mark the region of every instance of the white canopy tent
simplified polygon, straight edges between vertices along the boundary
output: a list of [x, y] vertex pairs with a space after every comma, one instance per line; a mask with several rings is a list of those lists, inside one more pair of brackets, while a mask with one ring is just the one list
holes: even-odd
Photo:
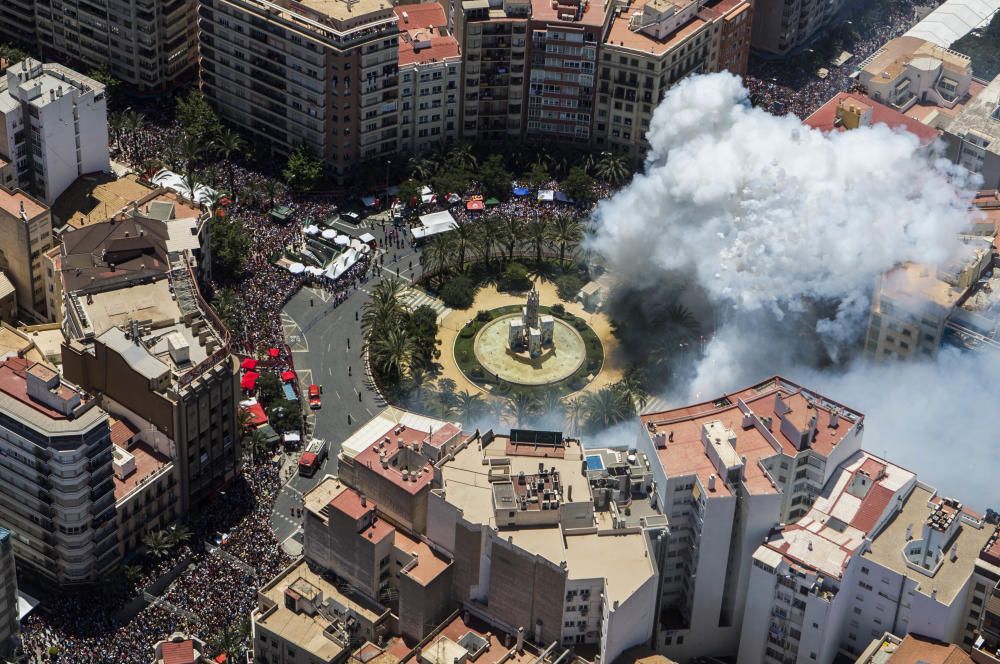
[[412, 237], [416, 240], [420, 240], [425, 239], [434, 235], [454, 230], [458, 224], [449, 211], [442, 211], [420, 216], [420, 226], [411, 229]]

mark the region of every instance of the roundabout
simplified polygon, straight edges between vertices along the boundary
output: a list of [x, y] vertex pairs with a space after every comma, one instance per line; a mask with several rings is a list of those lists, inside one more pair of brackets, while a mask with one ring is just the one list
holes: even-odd
[[473, 342], [475, 358], [484, 370], [500, 380], [519, 385], [532, 386], [548, 385], [562, 381], [573, 375], [588, 358], [585, 343], [580, 333], [563, 320], [555, 319], [553, 329], [553, 342], [535, 357], [526, 352], [516, 352], [508, 347], [508, 331], [511, 323], [519, 318], [519, 314], [509, 314], [494, 319], [485, 324], [476, 335]]

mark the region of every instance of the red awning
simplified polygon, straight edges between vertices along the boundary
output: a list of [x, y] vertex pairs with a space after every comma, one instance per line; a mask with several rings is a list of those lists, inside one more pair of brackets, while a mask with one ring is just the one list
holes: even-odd
[[290, 370], [286, 370], [281, 373], [281, 380], [287, 382], [296, 380], [296, 373]]
[[250, 358], [245, 358], [241, 363], [240, 367], [244, 370], [252, 370], [256, 369], [258, 363], [256, 359]]
[[247, 390], [252, 390], [255, 388], [256, 382], [259, 377], [258, 373], [251, 371], [246, 372], [241, 379], [241, 385], [242, 389]]
[[280, 353], [279, 349], [273, 347], [268, 349], [268, 355], [272, 358], [278, 358]]
[[249, 425], [255, 427], [268, 423], [268, 419], [262, 406], [258, 403], [255, 403], [244, 409], [249, 413], [250, 416]]
[[466, 205], [466, 209], [470, 211], [481, 211], [485, 209], [485, 203], [481, 200], [469, 200]]

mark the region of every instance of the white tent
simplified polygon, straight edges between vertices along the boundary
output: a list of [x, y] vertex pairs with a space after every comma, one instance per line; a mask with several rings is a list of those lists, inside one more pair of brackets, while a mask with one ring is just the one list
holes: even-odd
[[185, 198], [193, 201], [200, 205], [209, 206], [216, 196], [216, 191], [202, 184], [195, 184], [193, 195], [188, 186], [180, 175], [166, 169], [162, 169], [152, 177], [151, 182], [157, 186], [166, 188], [175, 192]]
[[968, 34], [973, 30], [987, 25], [993, 16], [1000, 8], [1000, 0], [947, 0], [909, 30], [904, 36], [916, 37], [928, 41], [944, 48], [950, 48], [952, 44]]
[[537, 200], [542, 201], [550, 202], [554, 200], [555, 194], [554, 190], [550, 189], [544, 190], [539, 190], [537, 197]]
[[434, 196], [432, 191], [429, 186], [425, 186], [420, 189], [421, 199], [422, 203], [429, 203], [434, 200]]
[[304, 233], [308, 235], [315, 235], [320, 233], [319, 227], [315, 225], [307, 225], [303, 230]]
[[457, 227], [457, 222], [449, 211], [442, 211], [426, 215], [423, 215], [419, 218], [421, 225], [411, 229], [411, 233], [414, 239], [419, 240], [441, 233], [453, 230]]
[[327, 229], [322, 232], [321, 237], [325, 239], [332, 240], [337, 236], [337, 232], [332, 229]]
[[305, 266], [301, 263], [296, 262], [292, 263], [288, 266], [288, 271], [292, 274], [300, 274], [305, 271]]
[[338, 235], [334, 240], [335, 244], [340, 245], [346, 245], [350, 244], [350, 237], [346, 235]]
[[375, 241], [376, 238], [370, 233], [363, 233], [358, 239], [363, 243], [367, 245]]

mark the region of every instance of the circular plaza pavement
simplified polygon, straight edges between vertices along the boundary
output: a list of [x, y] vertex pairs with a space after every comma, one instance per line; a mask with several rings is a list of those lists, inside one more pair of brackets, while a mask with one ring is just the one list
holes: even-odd
[[571, 376], [586, 360], [586, 348], [582, 337], [573, 327], [558, 318], [554, 320], [553, 346], [545, 349], [539, 358], [531, 358], [525, 353], [512, 353], [507, 346], [509, 320], [519, 318], [521, 314], [510, 314], [490, 321], [478, 333], [474, 341], [474, 351], [477, 360], [486, 371], [510, 383], [532, 386], [539, 386], [559, 382]]

